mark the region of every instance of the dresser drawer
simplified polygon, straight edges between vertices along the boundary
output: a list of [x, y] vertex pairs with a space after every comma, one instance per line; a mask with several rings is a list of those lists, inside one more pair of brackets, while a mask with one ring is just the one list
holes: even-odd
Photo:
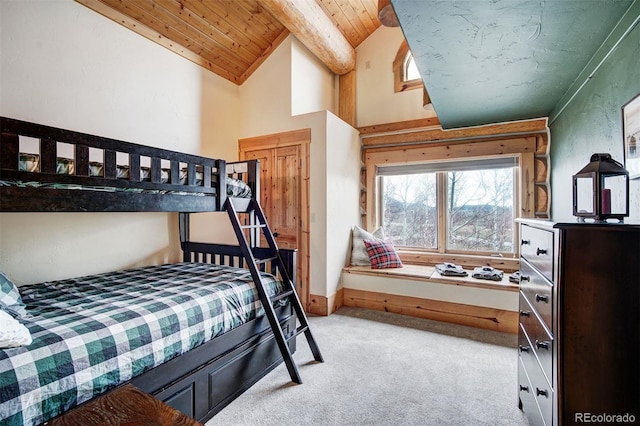
[[552, 385], [553, 351], [554, 339], [545, 326], [541, 322], [521, 292], [520, 295], [519, 309], [520, 321], [519, 349], [522, 353], [524, 347], [537, 358], [539, 363], [548, 382]]
[[521, 260], [520, 267], [520, 273], [521, 277], [520, 284], [520, 291], [526, 298], [529, 303], [538, 314], [549, 330], [553, 330], [553, 320], [552, 316], [554, 300], [553, 299], [553, 285], [536, 270], [526, 261]]
[[553, 231], [536, 228], [523, 224], [521, 227], [521, 243], [520, 250], [521, 256], [527, 260], [541, 272], [548, 280], [553, 281], [554, 235]]
[[553, 390], [542, 376], [541, 370], [538, 368], [529, 369], [528, 367], [527, 371], [530, 377], [533, 395], [537, 403], [543, 418], [545, 425], [551, 426], [553, 422], [553, 399], [555, 396]]
[[522, 358], [518, 360], [518, 384], [520, 404], [520, 408], [527, 416], [528, 422], [530, 426], [544, 426], [545, 424], [534, 394], [535, 390], [531, 384], [525, 368], [522, 362]]
[[537, 358], [532, 349], [532, 344], [523, 328], [521, 323], [519, 334], [519, 358], [521, 363], [525, 370], [531, 385], [531, 394], [536, 402], [542, 416], [544, 423], [548, 426], [552, 425], [553, 411], [553, 404], [554, 392], [543, 372]]

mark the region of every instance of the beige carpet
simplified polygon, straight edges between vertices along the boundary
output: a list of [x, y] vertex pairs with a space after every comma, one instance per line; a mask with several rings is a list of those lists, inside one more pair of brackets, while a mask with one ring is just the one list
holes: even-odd
[[363, 309], [345, 307], [329, 317], [310, 317], [309, 321], [326, 363], [315, 363], [303, 336], [298, 338], [298, 349], [294, 356], [304, 381], [302, 385], [291, 384], [286, 368], [282, 364], [208, 422], [206, 426], [259, 425], [505, 425], [511, 426], [528, 425], [525, 416], [517, 407], [517, 367], [516, 336]]

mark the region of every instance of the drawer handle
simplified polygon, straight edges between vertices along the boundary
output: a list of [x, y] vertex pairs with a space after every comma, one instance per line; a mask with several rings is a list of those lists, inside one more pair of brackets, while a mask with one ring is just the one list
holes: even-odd
[[549, 350], [550, 344], [550, 342], [548, 341], [540, 341], [536, 340], [536, 347], [539, 349], [544, 349]]
[[527, 386], [520, 385], [519, 388], [520, 386], [520, 391], [530, 392], [529, 387]]
[[547, 253], [547, 249], [545, 249], [537, 248], [536, 253], [537, 256], [544, 255], [548, 254]]
[[530, 311], [520, 311], [520, 316], [523, 317], [530, 317]]
[[529, 281], [530, 283], [530, 277], [525, 275], [521, 275], [520, 279], [521, 283], [523, 281]]
[[536, 387], [536, 396], [543, 396], [548, 397], [548, 390], [542, 390]]
[[536, 302], [543, 302], [548, 303], [549, 299], [549, 296], [547, 295], [542, 295], [536, 294], [535, 296]]
[[530, 240], [521, 240], [521, 245], [528, 245], [530, 244]]
[[530, 348], [529, 346], [524, 346], [520, 345], [519, 347], [519, 351], [522, 352], [529, 352]]

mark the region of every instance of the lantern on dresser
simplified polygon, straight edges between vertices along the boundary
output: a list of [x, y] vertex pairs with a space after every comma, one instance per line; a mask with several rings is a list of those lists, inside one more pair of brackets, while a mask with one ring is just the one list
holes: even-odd
[[573, 176], [573, 214], [578, 217], [578, 221], [583, 221], [587, 218], [594, 219], [595, 222], [604, 222], [608, 219], [618, 219], [621, 223], [629, 214], [629, 174], [620, 163], [615, 160], [607, 153], [596, 153], [591, 156], [590, 163]]

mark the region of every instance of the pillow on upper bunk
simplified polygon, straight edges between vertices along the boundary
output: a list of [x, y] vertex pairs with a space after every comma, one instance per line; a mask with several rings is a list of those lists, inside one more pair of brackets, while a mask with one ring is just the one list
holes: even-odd
[[363, 240], [371, 263], [371, 269], [378, 269], [399, 268], [403, 267], [401, 260], [392, 242], [388, 240]]
[[39, 170], [40, 156], [36, 154], [19, 153], [19, 171], [38, 172]]
[[251, 188], [247, 185], [244, 181], [230, 177], [226, 177], [227, 194], [228, 196], [242, 198], [251, 198], [252, 194]]
[[6, 312], [0, 309], [0, 349], [22, 346], [32, 344], [32, 338], [28, 329]]
[[0, 308], [17, 318], [25, 318], [29, 316], [26, 310], [26, 307], [22, 301], [20, 294], [17, 288], [4, 273], [0, 272]]
[[371, 264], [367, 251], [364, 244], [364, 240], [382, 240], [386, 238], [382, 226], [372, 233], [368, 232], [355, 224], [352, 231], [352, 245], [351, 266], [370, 266]]

